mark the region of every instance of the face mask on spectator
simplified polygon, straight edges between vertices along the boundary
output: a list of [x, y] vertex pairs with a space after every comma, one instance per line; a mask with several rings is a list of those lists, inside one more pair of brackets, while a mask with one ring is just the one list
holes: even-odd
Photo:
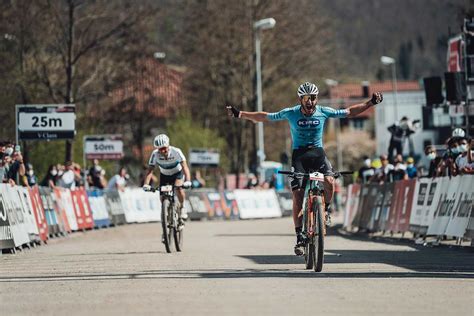
[[364, 164], [366, 167], [370, 167], [371, 165], [371, 160], [370, 159], [366, 159], [365, 161], [364, 159]]
[[467, 152], [468, 148], [467, 150], [467, 144], [463, 144], [459, 146], [460, 152], [462, 153]]
[[450, 148], [450, 151], [454, 154], [458, 154], [459, 152], [459, 150], [457, 146], [456, 147]]
[[105, 176], [105, 171], [103, 168], [100, 172], [101, 176]]
[[414, 166], [414, 164], [408, 164], [407, 167], [409, 168], [413, 168]]
[[29, 170], [28, 173], [29, 176], [33, 176], [34, 175], [34, 171], [33, 170]]
[[436, 153], [432, 152], [433, 153], [429, 153], [427, 156], [429, 160], [434, 160], [436, 157]]
[[50, 171], [50, 173], [52, 176], [56, 176], [58, 174], [57, 170], [54, 169]]
[[62, 176], [63, 175], [63, 171], [61, 170], [59, 171], [58, 171], [57, 175], [60, 176]]
[[5, 149], [5, 155], [10, 156], [12, 155], [14, 151], [12, 147], [9, 147]]

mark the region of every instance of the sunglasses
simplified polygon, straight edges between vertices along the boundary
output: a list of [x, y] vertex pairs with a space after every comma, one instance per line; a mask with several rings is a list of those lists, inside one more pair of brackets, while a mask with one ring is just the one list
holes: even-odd
[[308, 100], [315, 101], [317, 99], [317, 95], [305, 95], [301, 97], [301, 99], [303, 102], [307, 102]]

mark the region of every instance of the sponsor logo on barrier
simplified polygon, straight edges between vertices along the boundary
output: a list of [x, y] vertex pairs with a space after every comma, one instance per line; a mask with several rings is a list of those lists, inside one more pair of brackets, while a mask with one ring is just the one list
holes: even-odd
[[13, 236], [11, 230], [9, 226], [0, 226], [0, 240], [9, 240], [13, 238]]

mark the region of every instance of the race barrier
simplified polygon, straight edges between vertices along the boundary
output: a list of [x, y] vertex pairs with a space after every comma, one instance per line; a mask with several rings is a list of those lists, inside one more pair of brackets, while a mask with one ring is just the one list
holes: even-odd
[[407, 180], [401, 180], [393, 183], [377, 184], [355, 184], [349, 185], [343, 226], [347, 229], [355, 228], [372, 232], [389, 232], [400, 233], [411, 232], [417, 235], [443, 236], [472, 238], [474, 234], [474, 213], [473, 209], [474, 193], [474, 175], [464, 175], [451, 178], [446, 177], [430, 179], [426, 178]]
[[[81, 187], [72, 190], [58, 187], [53, 188], [33, 186], [28, 188], [0, 184], [0, 250], [17, 248], [34, 243], [47, 242], [49, 238], [61, 237], [76, 231], [85, 231], [94, 228], [102, 228], [130, 223], [156, 222], [161, 220], [161, 203], [158, 194], [146, 193], [140, 188], [128, 188], [124, 191], [92, 190], [87, 191]], [[273, 190], [248, 190], [220, 191], [212, 189], [187, 190], [187, 198], [184, 205], [191, 219], [216, 219], [229, 220], [280, 217], [284, 215], [291, 215], [292, 192], [281, 192], [277, 193]]]

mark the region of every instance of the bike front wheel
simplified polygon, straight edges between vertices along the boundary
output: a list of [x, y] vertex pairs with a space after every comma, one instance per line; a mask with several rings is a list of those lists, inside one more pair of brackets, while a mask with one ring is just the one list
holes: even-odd
[[314, 264], [314, 270], [317, 272], [321, 272], [323, 267], [324, 259], [324, 235], [325, 231], [323, 215], [324, 210], [324, 206], [323, 201], [321, 196], [317, 196], [314, 200], [313, 207], [313, 214], [315, 231], [314, 242], [314, 258], [313, 256]]
[[179, 226], [178, 221], [177, 218], [175, 221], [175, 225], [173, 225], [173, 230], [175, 246], [177, 251], [180, 252], [183, 250], [183, 246], [184, 230], [184, 225], [180, 225]]
[[171, 212], [170, 201], [166, 199], [165, 198], [162, 202], [161, 222], [162, 226], [163, 234], [163, 242], [165, 246], [167, 253], [171, 253], [171, 246], [173, 235], [172, 231], [173, 231], [172, 227], [170, 226]]

